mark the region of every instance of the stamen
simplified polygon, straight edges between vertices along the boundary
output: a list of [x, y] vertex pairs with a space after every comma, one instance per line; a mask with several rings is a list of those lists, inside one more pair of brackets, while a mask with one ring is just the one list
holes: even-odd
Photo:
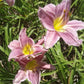
[[66, 13], [66, 10], [64, 10], [64, 13]]
[[54, 26], [54, 28], [56, 31], [63, 32], [63, 24], [64, 26], [63, 21], [63, 16], [61, 17], [57, 17], [59, 18], [55, 19], [53, 24]]
[[34, 53], [34, 48], [29, 44], [28, 44], [24, 46], [23, 50], [23, 54], [26, 55], [30, 55]]
[[70, 15], [71, 17], [71, 13], [67, 10], [64, 10], [61, 16], [55, 19], [53, 23], [54, 29], [59, 32], [64, 32], [66, 30], [62, 27], [68, 22]]

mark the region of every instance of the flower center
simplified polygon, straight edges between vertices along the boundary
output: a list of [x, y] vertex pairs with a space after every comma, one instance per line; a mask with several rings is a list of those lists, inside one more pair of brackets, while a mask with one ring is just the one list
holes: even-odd
[[64, 13], [59, 17], [54, 20], [53, 25], [55, 30], [59, 32], [64, 32], [65, 30], [63, 26], [66, 24], [69, 19], [69, 18], [71, 15], [71, 13], [69, 11], [65, 10], [64, 9]]
[[36, 60], [31, 60], [33, 61], [30, 61], [26, 64], [25, 69], [26, 70], [31, 70], [35, 71], [36, 69], [39, 65], [39, 63], [38, 65]]
[[34, 48], [29, 44], [28, 44], [24, 46], [23, 51], [24, 56], [25, 55], [29, 55], [34, 53]]
[[64, 20], [59, 17], [55, 19], [53, 23], [54, 29], [59, 32], [63, 32], [64, 31], [63, 26], [64, 26], [63, 21]]

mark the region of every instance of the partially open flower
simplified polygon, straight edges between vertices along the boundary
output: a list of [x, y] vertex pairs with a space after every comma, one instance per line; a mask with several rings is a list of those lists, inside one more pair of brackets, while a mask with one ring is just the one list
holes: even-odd
[[38, 13], [39, 18], [43, 25], [47, 30], [47, 32], [45, 38], [44, 37], [45, 46], [47, 49], [53, 46], [60, 38], [60, 37], [64, 40], [66, 44], [75, 46], [79, 46], [82, 42], [83, 41], [78, 39], [77, 30], [79, 30], [84, 29], [84, 22], [76, 20], [69, 21], [69, 19], [70, 15], [71, 15], [69, 11], [70, 11], [70, 6], [71, 0], [62, 0], [62, 2], [56, 6], [53, 4], [49, 4], [47, 5], [43, 8], [40, 7]]
[[[43, 48], [43, 46], [37, 43], [36, 45], [33, 40], [33, 39], [27, 37], [26, 32], [26, 28], [22, 29], [19, 35], [19, 40], [14, 40], [11, 42], [9, 42], [11, 43], [7, 46], [12, 50], [9, 56], [9, 60], [8, 58], [9, 61], [14, 58], [15, 59], [19, 59], [17, 58], [22, 59], [24, 57], [28, 57], [29, 59], [33, 57], [37, 56], [41, 53], [46, 51], [47, 50]], [[40, 41], [40, 43], [41, 43], [41, 42]]]
[[9, 6], [13, 6], [15, 4], [15, 0], [6, 0], [6, 2], [7, 2]]

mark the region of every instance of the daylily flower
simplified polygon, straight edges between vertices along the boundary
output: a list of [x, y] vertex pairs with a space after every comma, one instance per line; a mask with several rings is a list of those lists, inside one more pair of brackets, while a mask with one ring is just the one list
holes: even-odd
[[47, 49], [53, 46], [60, 38], [60, 37], [64, 40], [66, 44], [75, 46], [79, 46], [82, 42], [83, 41], [78, 39], [77, 31], [83, 29], [84, 27], [84, 22], [76, 20], [69, 21], [70, 14], [69, 10], [70, 12], [70, 6], [71, 0], [61, 0], [63, 1], [59, 4], [55, 6], [54, 4], [49, 4], [47, 5], [43, 8], [40, 7], [38, 13], [39, 18], [43, 25], [47, 30], [46, 36], [44, 37], [45, 45], [45, 46]]
[[6, 0], [6, 2], [7, 2], [9, 6], [13, 6], [15, 4], [15, 0]]
[[17, 59], [16, 61], [18, 61], [20, 65], [21, 68], [16, 75], [14, 80], [13, 83], [14, 84], [19, 84], [23, 81], [27, 79], [33, 84], [40, 84], [41, 75], [40, 70], [41, 69], [51, 69], [52, 70], [56, 68], [53, 66], [53, 65], [45, 63], [46, 62], [42, 62], [42, 58], [43, 58], [45, 52], [42, 53], [38, 56], [34, 58], [29, 59], [26, 57], [25, 57], [21, 59]]
[[28, 57], [29, 59], [33, 57], [37, 56], [41, 53], [45, 51], [46, 51], [46, 48], [45, 50], [41, 44], [40, 46], [41, 42], [39, 41], [36, 45], [33, 40], [34, 39], [32, 39], [28, 37], [27, 38], [26, 32], [26, 28], [25, 28], [23, 29], [22, 29], [19, 35], [19, 40], [14, 40], [11, 42], [9, 42], [11, 43], [7, 46], [12, 50], [9, 56], [9, 60], [8, 58], [9, 61], [14, 58], [15, 59], [20, 59], [24, 57]]

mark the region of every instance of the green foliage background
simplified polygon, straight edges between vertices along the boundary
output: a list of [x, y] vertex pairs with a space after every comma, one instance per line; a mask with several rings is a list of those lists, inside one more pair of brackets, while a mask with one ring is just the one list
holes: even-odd
[[[8, 48], [8, 45], [10, 42], [11, 41], [18, 38], [19, 33], [22, 28], [25, 27], [27, 28], [27, 33], [28, 37], [29, 37], [33, 38], [36, 43], [44, 34], [45, 36], [46, 29], [43, 27], [38, 18], [38, 9], [39, 7], [43, 7], [47, 4], [52, 3], [57, 5], [57, 4], [61, 2], [61, 0], [16, 0], [15, 5], [12, 7], [8, 6], [6, 2], [4, 1], [0, 2], [0, 84], [12, 84], [12, 82], [19, 68], [18, 62], [17, 64], [13, 59], [11, 62], [8, 62], [8, 58], [10, 51]], [[45, 56], [44, 60], [48, 62], [46, 63], [50, 63], [56, 67], [56, 70], [52, 71], [48, 70], [47, 71], [43, 70], [41, 76], [42, 76], [41, 83], [42, 84], [84, 84], [84, 30], [80, 30], [82, 31], [78, 31], [79, 38], [83, 40], [83, 42], [81, 46], [77, 47], [70, 46], [66, 45], [62, 39], [59, 40], [53, 48], [49, 49]], [[84, 0], [72, 0], [71, 9], [72, 12], [73, 10], [73, 15], [72, 13], [70, 20], [75, 19], [84, 21]], [[28, 82], [27, 80], [22, 83], [23, 84], [28, 84]]]

